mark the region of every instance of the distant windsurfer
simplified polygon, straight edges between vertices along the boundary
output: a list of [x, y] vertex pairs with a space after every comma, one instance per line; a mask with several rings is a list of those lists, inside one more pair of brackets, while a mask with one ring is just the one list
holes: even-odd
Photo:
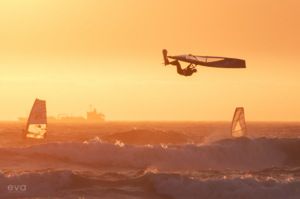
[[167, 51], [166, 49], [163, 50], [164, 64], [167, 65], [172, 65], [176, 66], [177, 70], [177, 73], [184, 76], [191, 76], [193, 73], [197, 72], [197, 69], [191, 64], [185, 68], [182, 68], [181, 65], [178, 60], [172, 61], [171, 62], [168, 60]]

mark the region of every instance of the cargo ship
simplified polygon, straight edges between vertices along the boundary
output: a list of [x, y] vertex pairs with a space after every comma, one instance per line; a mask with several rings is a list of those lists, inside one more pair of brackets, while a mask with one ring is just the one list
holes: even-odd
[[[105, 121], [105, 115], [101, 113], [97, 112], [98, 111], [94, 108], [87, 112], [86, 113], [86, 117], [80, 116], [70, 116], [63, 114], [61, 114], [56, 117], [52, 116], [48, 116], [47, 119], [48, 123], [100, 123]], [[27, 120], [28, 119], [24, 117], [21, 117], [17, 119], [21, 122], [26, 122]]]

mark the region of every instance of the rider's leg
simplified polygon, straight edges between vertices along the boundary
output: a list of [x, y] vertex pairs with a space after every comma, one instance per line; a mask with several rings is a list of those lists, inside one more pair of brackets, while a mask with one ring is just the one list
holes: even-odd
[[177, 60], [170, 62], [170, 64], [176, 66], [177, 70], [177, 73], [183, 75], [184, 75], [184, 72], [182, 68], [181, 69], [181, 65], [179, 61]]

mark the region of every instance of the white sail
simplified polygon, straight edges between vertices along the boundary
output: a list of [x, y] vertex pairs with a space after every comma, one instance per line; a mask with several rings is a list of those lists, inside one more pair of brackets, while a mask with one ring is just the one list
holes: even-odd
[[36, 99], [31, 110], [27, 123], [25, 134], [25, 137], [28, 138], [42, 139], [45, 138], [47, 130], [47, 125], [46, 106], [46, 101], [42, 100]]
[[237, 107], [234, 114], [232, 122], [231, 131], [232, 136], [235, 137], [242, 137], [246, 135], [246, 130], [247, 132], [245, 119], [244, 108], [242, 107]]

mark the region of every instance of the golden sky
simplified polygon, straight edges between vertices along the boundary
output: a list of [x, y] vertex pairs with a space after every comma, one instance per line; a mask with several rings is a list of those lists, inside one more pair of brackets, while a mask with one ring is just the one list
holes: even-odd
[[[0, 89], [1, 93], [0, 120], [15, 119], [19, 116], [27, 116], [36, 97], [47, 100], [48, 115], [56, 115], [62, 113], [82, 116], [91, 104], [107, 115], [107, 120], [230, 120], [236, 106], [244, 106], [247, 120], [279, 121], [300, 121], [300, 115], [300, 11], [300, 1], [296, 0], [281, 1], [277, 0], [187, 0], [183, 1], [175, 0], [71, 0], [8, 0], [0, 2]], [[223, 69], [199, 67], [198, 73], [188, 78], [177, 75], [174, 66], [163, 67], [161, 51], [165, 47], [173, 55], [188, 53], [199, 55], [226, 56], [247, 59], [247, 69]]]

